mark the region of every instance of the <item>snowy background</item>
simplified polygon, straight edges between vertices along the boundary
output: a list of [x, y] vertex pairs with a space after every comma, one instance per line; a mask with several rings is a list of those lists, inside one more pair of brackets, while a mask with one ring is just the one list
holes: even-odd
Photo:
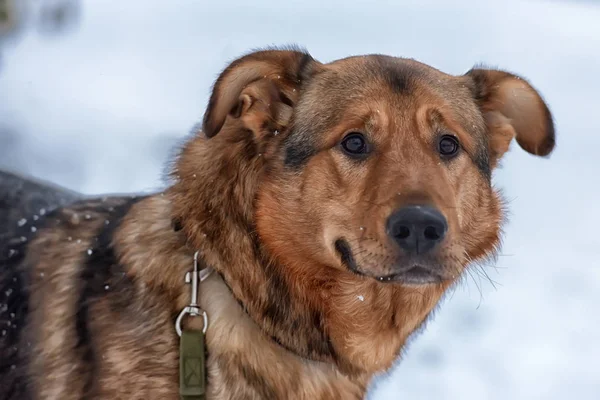
[[53, 13], [40, 7], [43, 1], [14, 0], [19, 4], [16, 23], [0, 25], [0, 168], [31, 174], [89, 194], [154, 190], [162, 187], [163, 164], [175, 146], [202, 116], [211, 84], [227, 62], [252, 48], [269, 45], [295, 43], [306, 46], [316, 59], [327, 61], [354, 54], [381, 53], [415, 58], [450, 73], [461, 74], [478, 62], [512, 70], [530, 79], [548, 101], [556, 119], [559, 147], [549, 160], [533, 158], [514, 145], [494, 179], [510, 200], [511, 218], [506, 228], [505, 244], [496, 268], [485, 268], [495, 285], [476, 274], [449, 296], [425, 332], [413, 340], [401, 364], [371, 389], [370, 399], [600, 399], [600, 208], [597, 203], [600, 196], [600, 133], [596, 120], [600, 107], [600, 1], [399, 1], [311, 0], [295, 1], [121, 0], [105, 1], [50, 0], [70, 6]]

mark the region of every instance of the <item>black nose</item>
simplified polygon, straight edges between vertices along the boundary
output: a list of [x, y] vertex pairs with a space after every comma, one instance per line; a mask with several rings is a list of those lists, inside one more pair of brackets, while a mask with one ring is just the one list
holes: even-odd
[[443, 240], [447, 230], [447, 222], [444, 216], [437, 210], [431, 206], [419, 205], [413, 205], [404, 207], [396, 211], [388, 218], [387, 225], [387, 233], [404, 251], [420, 254], [430, 251]]

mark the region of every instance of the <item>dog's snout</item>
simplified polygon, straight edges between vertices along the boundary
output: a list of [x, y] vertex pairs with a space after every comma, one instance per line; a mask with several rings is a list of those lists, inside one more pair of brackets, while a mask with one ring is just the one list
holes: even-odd
[[406, 252], [421, 254], [426, 253], [434, 249], [444, 238], [448, 228], [446, 218], [436, 209], [430, 206], [422, 205], [406, 206], [396, 211], [388, 218], [386, 227], [388, 235]]

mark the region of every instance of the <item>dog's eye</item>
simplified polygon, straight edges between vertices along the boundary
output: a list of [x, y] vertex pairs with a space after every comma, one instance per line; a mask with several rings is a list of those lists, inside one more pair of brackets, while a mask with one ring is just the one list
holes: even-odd
[[357, 132], [353, 132], [345, 136], [341, 143], [341, 147], [346, 154], [354, 157], [358, 157], [363, 156], [369, 153], [369, 146], [367, 141], [363, 134]]
[[459, 152], [460, 146], [458, 140], [455, 136], [448, 135], [444, 135], [439, 138], [438, 149], [440, 154], [446, 157], [450, 157], [454, 156]]

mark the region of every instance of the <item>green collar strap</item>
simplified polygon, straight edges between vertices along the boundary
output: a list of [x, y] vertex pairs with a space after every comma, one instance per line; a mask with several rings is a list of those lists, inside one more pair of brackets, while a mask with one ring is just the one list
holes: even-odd
[[179, 362], [180, 374], [180, 392], [181, 400], [206, 400], [206, 370], [205, 343], [204, 332], [197, 330], [183, 330], [180, 340], [180, 358]]
[[[180, 394], [181, 400], [206, 400], [206, 364], [205, 341], [205, 334], [208, 327], [208, 318], [206, 312], [199, 307], [198, 303], [199, 283], [205, 280], [211, 274], [212, 269], [207, 267], [200, 270], [198, 268], [198, 251], [194, 255], [194, 261], [193, 270], [185, 274], [185, 282], [191, 285], [191, 300], [190, 305], [185, 307], [180, 313], [176, 319], [175, 328], [180, 340], [179, 378], [180, 384]], [[182, 329], [182, 321], [185, 316], [194, 317], [202, 316], [203, 320], [203, 330]]]

